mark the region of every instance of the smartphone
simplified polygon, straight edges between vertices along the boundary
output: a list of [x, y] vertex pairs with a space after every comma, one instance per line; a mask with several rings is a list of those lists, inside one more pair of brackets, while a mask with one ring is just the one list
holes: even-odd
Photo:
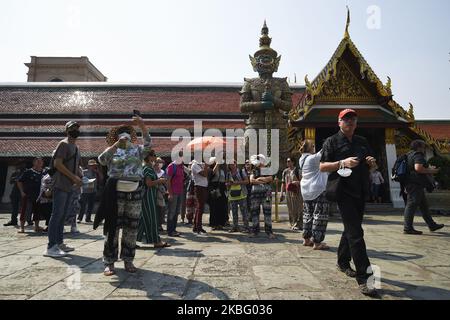
[[142, 117], [140, 111], [135, 109], [133, 111], [133, 115], [135, 116]]

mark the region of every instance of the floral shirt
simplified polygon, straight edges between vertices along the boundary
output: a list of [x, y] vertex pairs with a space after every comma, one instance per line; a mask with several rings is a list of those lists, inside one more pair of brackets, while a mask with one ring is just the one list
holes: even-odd
[[115, 152], [111, 149], [105, 150], [98, 158], [100, 164], [108, 167], [108, 176], [125, 180], [140, 181], [143, 177], [143, 169], [142, 162], [150, 150], [151, 144], [151, 138], [149, 134], [143, 135], [144, 139], [144, 145], [139, 145], [133, 144], [126, 149], [117, 148]]

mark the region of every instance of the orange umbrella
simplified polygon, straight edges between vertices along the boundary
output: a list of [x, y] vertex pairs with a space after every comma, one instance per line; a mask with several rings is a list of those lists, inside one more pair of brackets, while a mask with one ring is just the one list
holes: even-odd
[[185, 146], [188, 148], [192, 148], [190, 147], [204, 149], [209, 146], [214, 147], [220, 147], [225, 145], [226, 143], [224, 139], [220, 137], [209, 136], [205, 136], [203, 137], [199, 137], [194, 139]]

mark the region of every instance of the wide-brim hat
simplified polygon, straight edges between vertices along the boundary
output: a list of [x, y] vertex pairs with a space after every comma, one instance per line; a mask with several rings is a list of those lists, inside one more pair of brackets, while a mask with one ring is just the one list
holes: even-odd
[[95, 161], [97, 160], [92, 159], [88, 161], [88, 165], [90, 166], [91, 165], [95, 166], [99, 164]]
[[252, 155], [250, 158], [250, 163], [255, 166], [259, 166], [260, 164], [267, 165], [270, 163], [270, 158], [267, 157], [261, 154], [257, 154], [259, 155]]
[[210, 157], [208, 161], [208, 165], [212, 165], [212, 164], [216, 163], [217, 159], [216, 157]]
[[121, 126], [114, 127], [109, 131], [106, 137], [106, 141], [109, 146], [111, 146], [119, 140], [119, 134], [125, 132], [129, 133], [131, 137], [131, 142], [136, 144], [137, 140], [137, 134], [133, 126], [129, 125], [119, 125]]

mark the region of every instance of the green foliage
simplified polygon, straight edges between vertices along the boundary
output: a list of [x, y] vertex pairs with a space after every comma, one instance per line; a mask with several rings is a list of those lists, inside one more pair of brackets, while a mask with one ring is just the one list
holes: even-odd
[[435, 179], [439, 184], [439, 189], [443, 189], [448, 190], [450, 189], [450, 159], [446, 157], [437, 156], [432, 158], [428, 161], [428, 164], [440, 168], [439, 172], [435, 175]]

